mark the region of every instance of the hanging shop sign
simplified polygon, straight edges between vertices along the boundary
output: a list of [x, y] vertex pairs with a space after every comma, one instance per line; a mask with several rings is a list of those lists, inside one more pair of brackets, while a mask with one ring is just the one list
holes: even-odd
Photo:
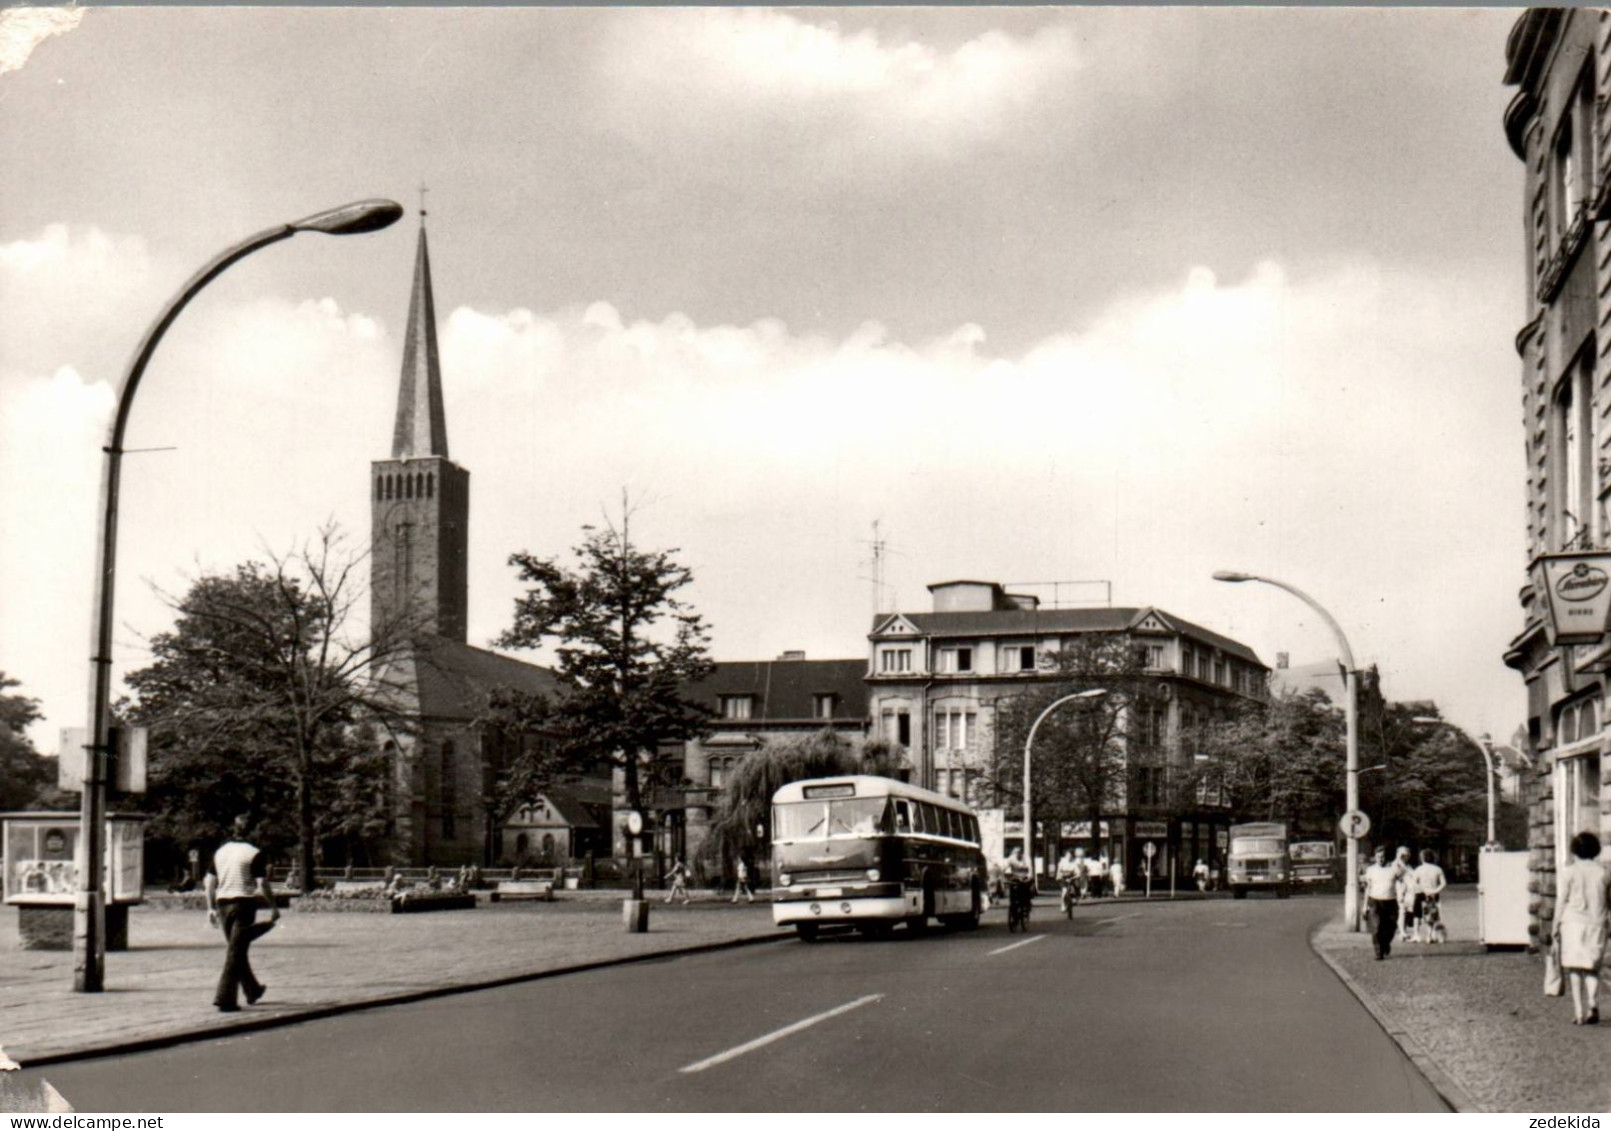
[[1604, 639], [1611, 610], [1611, 552], [1595, 552], [1548, 554], [1535, 559], [1530, 570], [1534, 587], [1541, 601], [1547, 638], [1552, 646], [1594, 644]]

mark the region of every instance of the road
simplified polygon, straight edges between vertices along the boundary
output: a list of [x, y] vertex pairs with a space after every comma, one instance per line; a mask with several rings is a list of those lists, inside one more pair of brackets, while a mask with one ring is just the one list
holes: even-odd
[[1042, 899], [1028, 935], [1009, 935], [999, 910], [976, 932], [868, 941], [851, 934], [641, 963], [161, 1050], [39, 1069], [78, 1111], [480, 1111], [699, 1110], [1446, 1111], [1436, 1092], [1306, 945], [1310, 926], [1336, 909], [1330, 899], [1093, 904], [1065, 921]]

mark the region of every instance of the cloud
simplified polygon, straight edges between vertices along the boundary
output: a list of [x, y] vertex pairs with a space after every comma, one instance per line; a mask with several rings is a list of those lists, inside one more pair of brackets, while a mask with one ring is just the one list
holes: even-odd
[[47, 39], [76, 29], [83, 17], [85, 10], [68, 7], [39, 7], [35, 8], [16, 8], [0, 12], [0, 75], [20, 69], [38, 46]]
[[1023, 36], [992, 29], [947, 49], [915, 40], [884, 39], [874, 30], [848, 31], [833, 19], [810, 20], [776, 9], [717, 8], [626, 15], [616, 23], [616, 39], [605, 56], [618, 124], [644, 136], [671, 134], [687, 140], [737, 132], [806, 166], [826, 154], [880, 160], [895, 156], [950, 157], [997, 138], [1008, 121], [1043, 103], [1083, 65], [1072, 30], [1058, 23]]
[[[649, 544], [679, 546], [698, 574], [696, 601], [715, 627], [718, 655], [733, 659], [803, 645], [815, 655], [857, 653], [867, 608], [863, 541], [875, 517], [900, 551], [889, 568], [907, 606], [923, 604], [922, 585], [944, 575], [1114, 580], [1117, 602], [1154, 602], [1227, 631], [1251, 629], [1205, 577], [1212, 567], [1246, 568], [1302, 579], [1355, 628], [1358, 654], [1392, 656], [1400, 671], [1439, 671], [1451, 646], [1447, 624], [1502, 636], [1509, 607], [1444, 586], [1423, 593], [1405, 579], [1454, 554], [1469, 588], [1509, 595], [1518, 582], [1483, 548], [1511, 532], [1523, 475], [1510, 426], [1511, 366], [1494, 343], [1429, 334], [1460, 309], [1504, 326], [1509, 298], [1360, 259], [1301, 274], [1272, 261], [1230, 280], [1200, 266], [1153, 290], [1119, 296], [1084, 324], [1064, 327], [1011, 354], [992, 350], [987, 326], [965, 322], [923, 341], [902, 341], [873, 321], [839, 337], [796, 333], [780, 319], [705, 326], [682, 314], [643, 319], [600, 300], [555, 310], [454, 308], [440, 334], [452, 453], [475, 477], [471, 538], [471, 639], [483, 643], [505, 626], [515, 587], [504, 560], [516, 549], [557, 555], [627, 487], [649, 501], [638, 528]], [[394, 326], [326, 299], [224, 296], [193, 311], [164, 345], [162, 377], [143, 388], [130, 428], [130, 448], [175, 447], [125, 459], [117, 658], [126, 667], [143, 661], [140, 638], [167, 623], [142, 578], [176, 589], [195, 568], [221, 568], [289, 545], [332, 516], [361, 542], [369, 530], [367, 462], [388, 456], [401, 346]], [[50, 728], [79, 721], [100, 441], [113, 394], [78, 358], [99, 348], [41, 310], [97, 270], [123, 275], [93, 284], [111, 295], [151, 268], [134, 242], [55, 228], [0, 250], [0, 293], [25, 333], [0, 343], [0, 519], [0, 588], [30, 598], [4, 604], [0, 665], [46, 701]]]

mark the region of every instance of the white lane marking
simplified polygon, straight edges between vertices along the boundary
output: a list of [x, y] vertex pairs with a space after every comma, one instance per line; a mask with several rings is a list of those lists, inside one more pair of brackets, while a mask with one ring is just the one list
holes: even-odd
[[1140, 917], [1141, 913], [1137, 912], [1095, 921], [1093, 925], [1102, 925]]
[[1048, 936], [1038, 935], [1008, 945], [989, 952], [987, 956], [991, 956], [1007, 952], [1015, 949], [1041, 940]]
[[696, 1073], [743, 1055], [826, 1020], [882, 999], [883, 994], [872, 994], [794, 1023], [775, 1031], [680, 1069], [681, 1074]]

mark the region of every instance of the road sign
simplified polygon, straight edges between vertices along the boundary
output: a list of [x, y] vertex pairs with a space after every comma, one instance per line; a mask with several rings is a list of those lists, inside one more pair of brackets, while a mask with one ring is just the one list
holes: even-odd
[[1143, 847], [1143, 852], [1146, 858], [1150, 860], [1156, 855], [1157, 847], [1155, 843], [1151, 841], [1146, 841]]
[[628, 811], [626, 815], [626, 822], [628, 830], [631, 834], [635, 836], [641, 833], [643, 828], [643, 820], [642, 816], [639, 812], [635, 811]]
[[1357, 810], [1351, 810], [1344, 815], [1339, 822], [1340, 828], [1344, 835], [1350, 839], [1357, 840], [1365, 836], [1370, 831], [1371, 825], [1369, 818], [1364, 812]]

